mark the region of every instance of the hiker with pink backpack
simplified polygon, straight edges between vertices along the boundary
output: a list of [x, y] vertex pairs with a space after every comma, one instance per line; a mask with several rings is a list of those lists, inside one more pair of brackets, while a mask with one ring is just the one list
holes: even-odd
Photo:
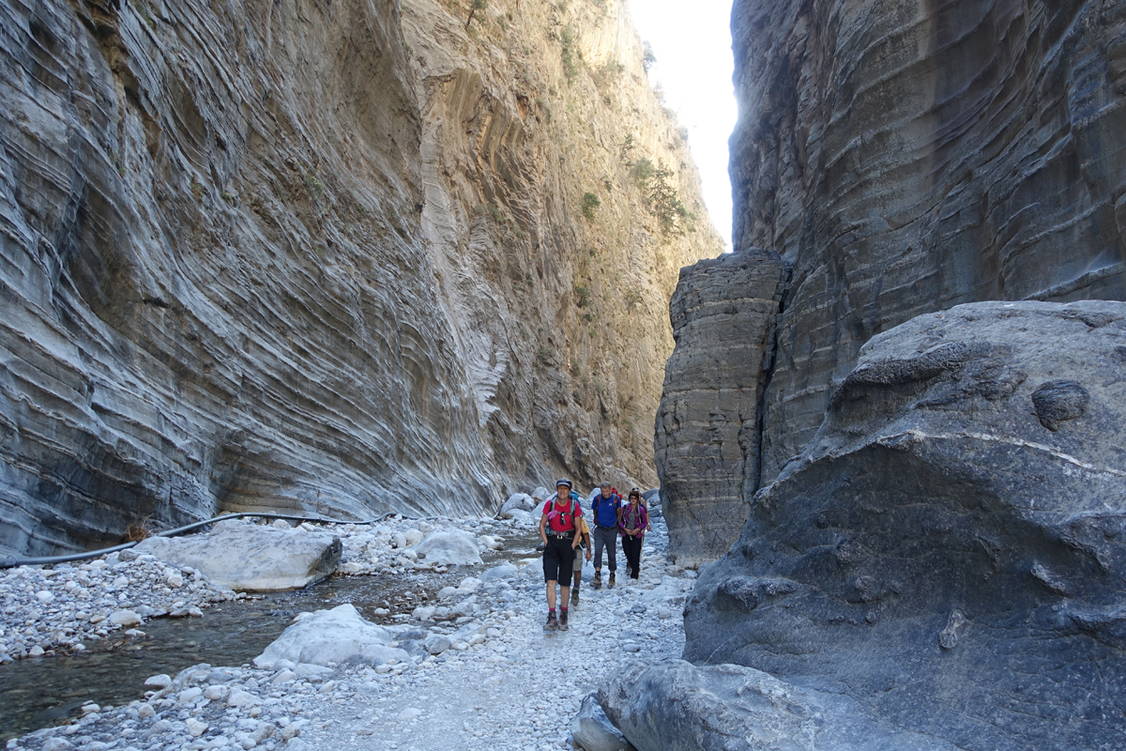
[[[566, 630], [568, 626], [568, 607], [576, 541], [575, 536], [578, 529], [576, 519], [582, 516], [580, 497], [572, 491], [571, 480], [561, 479], [556, 482], [556, 492], [544, 504], [539, 525], [539, 533], [544, 546], [543, 555], [543, 565], [548, 613], [545, 628]], [[556, 616], [556, 583], [560, 586], [560, 614]]]

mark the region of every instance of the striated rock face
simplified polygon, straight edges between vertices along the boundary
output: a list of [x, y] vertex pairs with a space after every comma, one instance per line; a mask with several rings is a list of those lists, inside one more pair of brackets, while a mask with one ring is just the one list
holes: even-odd
[[743, 116], [731, 144], [735, 204], [734, 247], [757, 246], [778, 252], [795, 266], [780, 318], [775, 368], [765, 398], [762, 470], [767, 481], [816, 431], [835, 383], [852, 369], [859, 348], [870, 337], [920, 314], [975, 300], [1032, 298], [1056, 301], [1126, 297], [1126, 79], [1126, 4], [1101, 0], [1065, 2], [986, 0], [953, 3], [863, 0], [845, 4], [823, 0], [737, 0], [733, 13], [736, 85]]
[[661, 492], [670, 530], [670, 547], [678, 563], [684, 564], [713, 559], [733, 544], [747, 515], [747, 500], [757, 487], [759, 467], [760, 404], [773, 343], [774, 320], [786, 271], [781, 259], [759, 250], [746, 250], [703, 261], [683, 269], [669, 308], [676, 347], [666, 366], [665, 383], [656, 424], [656, 458], [658, 472], [663, 479]]
[[[671, 339], [662, 311], [680, 266], [721, 250], [702, 212], [684, 146], [643, 76], [640, 46], [617, 1], [560, 10], [545, 0], [495, 0], [467, 26], [467, 7], [453, 0], [320, 4], [252, 0], [134, 4], [0, 1], [0, 513], [0, 552], [41, 553], [114, 540], [128, 523], [147, 518], [156, 526], [234, 509], [286, 509], [361, 517], [380, 511], [468, 513], [497, 505], [514, 483], [567, 472], [582, 482], [611, 473], [651, 483], [650, 424]], [[663, 178], [697, 219], [695, 232], [664, 222], [634, 166], [643, 159], [669, 167]]]
[[[1037, 748], [1115, 749], [1126, 729], [1120, 701], [1126, 690], [1126, 619], [1121, 584], [1126, 574], [1126, 302], [976, 303], [920, 317], [873, 338], [832, 397], [826, 420], [804, 453], [757, 495], [743, 535], [726, 556], [704, 569], [686, 609], [686, 659], [707, 663], [736, 663], [765, 672], [803, 692], [850, 697], [858, 705], [829, 723], [875, 723], [937, 738], [936, 746], [997, 751]], [[794, 721], [780, 705], [779, 720]], [[900, 747], [870, 743], [862, 748]]]
[[[822, 422], [832, 391], [853, 368], [860, 346], [871, 337], [918, 315], [973, 301], [996, 299], [1126, 299], [1126, 84], [1126, 5], [1098, 0], [1062, 3], [979, 0], [959, 3], [736, 0], [732, 24], [741, 120], [732, 138], [731, 169], [735, 202], [734, 247], [776, 251], [792, 270], [780, 293], [774, 333], [761, 373], [741, 376], [762, 386], [757, 411], [760, 433], [741, 442], [744, 456], [722, 460], [733, 479], [721, 485], [699, 485], [703, 467], [715, 465], [715, 443], [699, 434], [658, 427], [658, 447], [678, 462], [661, 464], [662, 487], [686, 487], [681, 515], [670, 513], [670, 537], [676, 541], [717, 503], [729, 504], [733, 486], [743, 483], [746, 497], [798, 454]], [[733, 424], [747, 415], [736, 399], [680, 415], [681, 425]], [[668, 374], [666, 393], [686, 393], [711, 386], [710, 377]], [[732, 305], [758, 291], [733, 279], [728, 283]], [[758, 343], [762, 326], [756, 322], [728, 338]], [[718, 370], [746, 367], [742, 349], [719, 361]], [[704, 558], [718, 556], [726, 548], [719, 539], [698, 549]], [[678, 347], [704, 346], [682, 335]]]

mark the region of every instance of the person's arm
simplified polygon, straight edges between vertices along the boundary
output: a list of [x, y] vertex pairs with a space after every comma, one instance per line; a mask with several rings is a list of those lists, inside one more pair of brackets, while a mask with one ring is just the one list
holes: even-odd
[[545, 527], [547, 519], [546, 513], [542, 513], [539, 523], [538, 531], [544, 546], [546, 547], [547, 543], [547, 539], [545, 531]]

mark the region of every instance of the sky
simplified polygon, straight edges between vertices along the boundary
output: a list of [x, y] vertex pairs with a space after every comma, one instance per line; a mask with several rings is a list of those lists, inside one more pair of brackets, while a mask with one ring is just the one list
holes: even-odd
[[733, 64], [730, 33], [731, 0], [628, 0], [630, 14], [641, 38], [651, 46], [657, 60], [650, 70], [650, 79], [663, 88], [666, 102], [676, 113], [679, 123], [689, 130], [689, 145], [701, 176], [704, 201], [719, 233], [730, 250], [731, 234], [731, 190], [728, 172], [728, 139], [735, 125], [737, 114], [732, 81]]

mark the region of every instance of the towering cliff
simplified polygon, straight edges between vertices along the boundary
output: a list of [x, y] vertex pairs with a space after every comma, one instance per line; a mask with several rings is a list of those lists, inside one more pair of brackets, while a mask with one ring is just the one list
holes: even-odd
[[[732, 139], [731, 169], [735, 201], [734, 248], [776, 252], [791, 270], [778, 304], [753, 415], [738, 399], [718, 398], [710, 408], [711, 422], [754, 421], [762, 428], [742, 453], [709, 466], [720, 490], [689, 495], [666, 494], [674, 539], [678, 517], [705, 518], [728, 497], [770, 482], [810, 439], [823, 419], [834, 387], [850, 372], [864, 341], [918, 315], [977, 300], [1126, 298], [1126, 60], [1126, 4], [1096, 0], [1061, 3], [996, 0], [950, 3], [909, 0], [858, 3], [737, 0], [732, 23], [741, 119]], [[658, 463], [666, 453], [707, 460], [716, 445], [689, 432], [667, 434], [658, 426]], [[676, 554], [714, 558], [726, 548], [688, 530], [690, 544]], [[698, 463], [686, 473], [663, 472], [662, 485], [670, 488], [697, 475]], [[703, 384], [675, 380], [671, 371], [665, 397]], [[762, 341], [758, 325], [744, 331], [744, 342]], [[734, 283], [733, 301], [757, 294]], [[687, 273], [682, 283], [691, 286], [698, 274]], [[744, 361], [737, 352], [725, 364]]]
[[646, 82], [640, 45], [616, 0], [555, 6], [545, 0], [492, 0], [482, 11], [452, 0], [377, 0], [368, 3], [147, 1], [127, 3], [2, 0], [0, 9], [0, 290], [0, 551], [44, 552], [111, 540], [131, 522], [172, 523], [224, 510], [272, 508], [362, 516], [385, 510], [471, 512], [490, 506], [513, 484], [567, 471], [586, 481], [607, 473], [651, 481], [651, 421], [671, 340], [663, 312], [680, 266], [721, 250], [698, 199], [695, 174], [674, 124]]
[[731, 167], [735, 199], [734, 246], [773, 249], [795, 265], [780, 317], [775, 367], [764, 404], [763, 467], [766, 480], [800, 450], [822, 421], [832, 386], [851, 370], [860, 346], [874, 335], [918, 315], [972, 300], [1069, 300], [1126, 297], [1126, 100], [1126, 7], [1121, 2], [992, 0], [948, 3], [914, 0], [857, 3], [739, 0], [732, 15], [741, 121], [733, 138]]

